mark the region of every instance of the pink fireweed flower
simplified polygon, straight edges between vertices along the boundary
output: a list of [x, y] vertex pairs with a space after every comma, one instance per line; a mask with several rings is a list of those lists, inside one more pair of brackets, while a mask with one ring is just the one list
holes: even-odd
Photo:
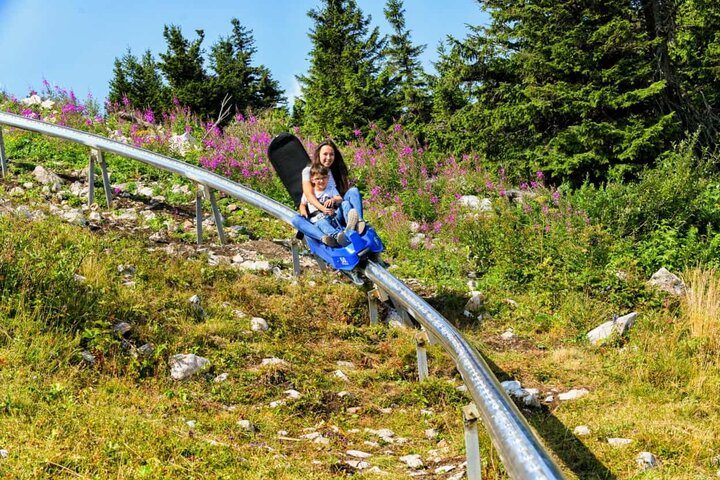
[[541, 171], [537, 171], [536, 173], [536, 177], [539, 179], [543, 179], [544, 177], [544, 173]]
[[371, 189], [370, 194], [371, 198], [375, 198], [376, 197], [380, 194], [381, 190], [379, 186], [376, 186]]
[[524, 182], [523, 181], [520, 185], [520, 189], [523, 190], [527, 190], [528, 188], [528, 183]]
[[502, 197], [505, 197], [507, 194], [506, 190], [504, 188], [499, 191], [499, 195]]
[[402, 155], [403, 157], [412, 155], [413, 151], [412, 147], [408, 146], [404, 146], [406, 147], [403, 147], [400, 153], [401, 157]]
[[561, 196], [560, 192], [558, 191], [556, 191], [552, 193], [552, 198], [555, 203], [557, 203], [559, 200]]
[[432, 195], [430, 199], [431, 204], [435, 205], [437, 204], [439, 200], [437, 196], [433, 195]]
[[487, 180], [485, 183], [485, 187], [490, 190], [492, 190], [494, 187], [493, 183], [491, 181]]
[[123, 96], [122, 99], [122, 104], [127, 107], [130, 103], [130, 101], [127, 96]]
[[398, 133], [402, 131], [402, 126], [399, 124], [395, 124], [393, 127], [394, 132]]
[[538, 182], [534, 181], [531, 181], [530, 183], [530, 187], [533, 189], [537, 189], [539, 185]]
[[541, 210], [542, 210], [543, 215], [547, 215], [549, 212], [549, 207], [547, 205], [543, 205]]
[[362, 136], [362, 131], [359, 129], [355, 129], [353, 132], [354, 136], [357, 138], [361, 138]]
[[143, 113], [143, 118], [146, 122], [151, 123], [155, 123], [155, 115], [153, 111], [149, 109], [148, 109]]

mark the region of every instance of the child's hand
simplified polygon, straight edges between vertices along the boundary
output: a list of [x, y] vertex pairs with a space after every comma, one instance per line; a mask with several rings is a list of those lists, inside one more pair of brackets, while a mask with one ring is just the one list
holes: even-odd
[[324, 206], [330, 208], [334, 207], [335, 202], [334, 199], [328, 199], [324, 202]]

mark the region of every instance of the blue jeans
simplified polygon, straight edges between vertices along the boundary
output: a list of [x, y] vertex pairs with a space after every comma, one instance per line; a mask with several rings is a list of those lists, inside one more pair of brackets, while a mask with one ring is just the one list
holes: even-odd
[[342, 216], [340, 220], [342, 224], [346, 224], [347, 215], [350, 210], [354, 208], [356, 210], [359, 220], [363, 220], [363, 215], [362, 198], [360, 192], [355, 186], [347, 190], [344, 196], [339, 210], [338, 211]]
[[[359, 219], [363, 219], [362, 200], [361, 194], [356, 187], [351, 187], [345, 194], [344, 199], [341, 205], [337, 210], [335, 215], [342, 226], [346, 224], [347, 214], [353, 207], [357, 212]], [[291, 223], [296, 229], [305, 235], [318, 241], [322, 241], [322, 238], [325, 233], [319, 228], [317, 224], [313, 224], [310, 220], [299, 214], [292, 218]]]
[[340, 232], [343, 228], [339, 222], [339, 216], [337, 213], [331, 216], [324, 216], [318, 220], [315, 224], [321, 231], [322, 233], [335, 236], [334, 235]]

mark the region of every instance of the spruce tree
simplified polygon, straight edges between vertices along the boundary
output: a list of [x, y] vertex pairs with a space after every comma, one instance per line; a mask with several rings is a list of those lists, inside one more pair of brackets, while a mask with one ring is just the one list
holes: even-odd
[[393, 29], [388, 44], [384, 51], [389, 71], [391, 83], [395, 90], [395, 101], [399, 110], [397, 116], [398, 120], [404, 123], [423, 123], [429, 120], [430, 104], [427, 89], [426, 75], [418, 58], [425, 49], [426, 45], [413, 46], [410, 36], [410, 32], [406, 28], [403, 4], [403, 0], [388, 0], [383, 13]]
[[669, 80], [655, 75], [654, 39], [649, 34], [637, 3], [614, 0], [599, 2], [584, 0], [487, 0], [482, 2], [493, 19], [488, 27], [474, 27], [464, 41], [450, 39], [450, 51], [445, 53], [438, 65], [440, 76], [434, 84], [434, 142], [460, 150], [478, 150], [491, 160], [504, 165], [512, 164], [525, 169], [540, 168], [556, 176], [577, 181], [603, 179], [611, 172], [621, 175], [637, 171], [649, 163], [675, 139], [682, 125], [676, 113], [661, 107]]
[[210, 56], [210, 63], [216, 75], [213, 81], [213, 95], [218, 106], [227, 95], [230, 99], [231, 104], [235, 106], [236, 110], [245, 111], [248, 107], [256, 110], [283, 106], [285, 102], [279, 83], [273, 79], [268, 69], [262, 65], [257, 67], [252, 65], [252, 58], [256, 51], [251, 31], [242, 26], [238, 19], [232, 19], [233, 30], [230, 37], [222, 38], [212, 46]]
[[196, 30], [197, 39], [191, 42], [184, 37], [179, 26], [174, 25], [165, 26], [163, 32], [167, 45], [166, 53], [160, 53], [159, 67], [168, 83], [172, 91], [173, 96], [177, 98], [181, 104], [189, 106], [195, 112], [204, 117], [210, 117], [215, 113], [213, 96], [208, 76], [204, 68], [203, 50], [201, 46], [204, 38], [204, 30]]
[[109, 102], [118, 104], [127, 99], [133, 107], [141, 109], [150, 109], [154, 111], [162, 111], [167, 109], [169, 102], [169, 93], [150, 51], [146, 51], [141, 60], [137, 59], [129, 49], [121, 59], [115, 59], [114, 66], [114, 78], [110, 81]]
[[[310, 54], [310, 68], [308, 74], [297, 77], [302, 89], [302, 124], [309, 133], [317, 135], [331, 135], [337, 138], [349, 138], [354, 128], [367, 126], [369, 122], [375, 122], [383, 128], [392, 122], [393, 113], [390, 81], [386, 73], [382, 71], [381, 54], [385, 45], [385, 39], [381, 37], [377, 27], [369, 31], [370, 18], [363, 15], [354, 0], [323, 0], [321, 8], [310, 10], [307, 15], [314, 21], [314, 26], [309, 35], [313, 45]], [[300, 119], [298, 110], [293, 117]]]

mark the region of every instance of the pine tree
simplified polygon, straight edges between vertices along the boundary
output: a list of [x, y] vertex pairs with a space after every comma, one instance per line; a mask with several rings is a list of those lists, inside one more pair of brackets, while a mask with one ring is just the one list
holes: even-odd
[[[309, 133], [317, 135], [332, 135], [338, 138], [350, 137], [354, 128], [367, 126], [369, 122], [375, 122], [382, 127], [387, 126], [392, 122], [391, 86], [387, 73], [382, 71], [381, 53], [385, 45], [385, 39], [381, 37], [377, 27], [369, 32], [370, 17], [366, 18], [358, 8], [354, 0], [324, 0], [322, 8], [310, 10], [307, 15], [314, 21], [314, 26], [309, 35], [313, 45], [310, 55], [310, 68], [307, 75], [297, 77], [302, 89], [302, 124]], [[294, 117], [300, 120], [298, 112], [294, 112]]]
[[121, 59], [115, 59], [114, 66], [114, 76], [110, 83], [109, 102], [114, 103], [121, 103], [126, 99], [136, 108], [160, 111], [167, 109], [169, 101], [168, 94], [169, 93], [150, 51], [146, 51], [141, 60], [137, 59], [129, 49]]
[[577, 181], [603, 179], [610, 171], [620, 175], [638, 170], [649, 163], [676, 138], [681, 124], [675, 112], [661, 107], [669, 80], [655, 75], [653, 48], [655, 43], [648, 33], [636, 3], [617, 0], [598, 2], [586, 0], [488, 0], [483, 2], [493, 18], [489, 28], [475, 27], [464, 41], [450, 40], [450, 49], [437, 65], [441, 76], [434, 84], [434, 142], [460, 150], [478, 150], [497, 163], [525, 168], [541, 168], [556, 176]]
[[252, 58], [256, 51], [251, 31], [242, 26], [238, 19], [232, 19], [233, 30], [231, 36], [227, 38], [222, 38], [211, 47], [210, 63], [216, 74], [213, 85], [213, 96], [221, 102], [227, 94], [238, 111], [245, 111], [248, 107], [256, 110], [283, 106], [285, 102], [282, 91], [277, 81], [273, 79], [268, 69], [263, 66], [256, 67], [252, 65]]
[[163, 33], [167, 45], [167, 52], [159, 54], [161, 59], [159, 66], [171, 89], [173, 96], [177, 98], [181, 104], [189, 106], [195, 112], [204, 117], [210, 117], [215, 113], [214, 108], [215, 101], [213, 97], [209, 78], [204, 69], [203, 49], [201, 47], [204, 37], [204, 30], [195, 30], [198, 38], [191, 42], [184, 37], [180, 28], [174, 25], [165, 26]]
[[426, 45], [413, 46], [410, 36], [410, 32], [406, 28], [403, 4], [403, 0], [388, 0], [384, 12], [385, 16], [392, 28], [393, 32], [390, 36], [388, 44], [384, 51], [387, 60], [392, 87], [397, 89], [395, 97], [399, 111], [398, 120], [404, 123], [423, 123], [429, 121], [430, 104], [427, 88], [426, 75], [418, 58], [425, 49]]

